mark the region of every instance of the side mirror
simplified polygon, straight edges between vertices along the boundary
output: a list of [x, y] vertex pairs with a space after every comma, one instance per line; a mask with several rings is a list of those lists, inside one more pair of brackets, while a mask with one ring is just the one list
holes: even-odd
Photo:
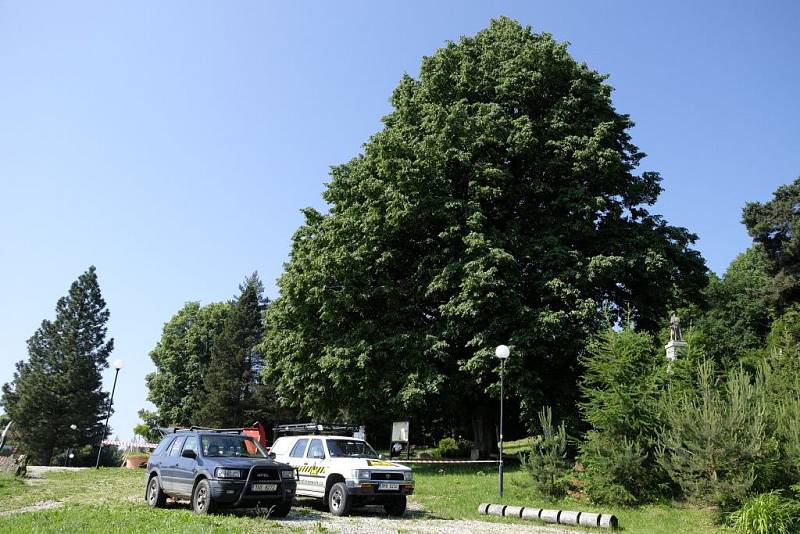
[[271, 459], [275, 459], [276, 458], [276, 454], [273, 452], [269, 452], [268, 454], [267, 452], [267, 457]]
[[187, 449], [182, 451], [182, 457], [196, 459], [197, 455], [196, 451], [189, 449]]

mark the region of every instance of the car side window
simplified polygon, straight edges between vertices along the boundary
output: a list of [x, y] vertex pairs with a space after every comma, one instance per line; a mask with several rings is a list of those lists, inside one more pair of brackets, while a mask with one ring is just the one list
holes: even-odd
[[169, 456], [178, 457], [182, 448], [182, 446], [185, 440], [185, 437], [179, 437], [175, 439], [175, 440], [169, 450]]
[[154, 456], [158, 456], [164, 454], [169, 448], [175, 436], [169, 436], [161, 441], [157, 447], [152, 454]]
[[196, 452], [197, 450], [197, 438], [194, 436], [189, 436], [186, 440], [183, 450], [191, 450]]
[[301, 439], [296, 442], [290, 453], [290, 457], [298, 458], [302, 458], [308, 441], [307, 439]]
[[321, 440], [317, 439], [313, 439], [310, 444], [308, 450], [307, 454], [307, 458], [325, 458], [324, 448]]

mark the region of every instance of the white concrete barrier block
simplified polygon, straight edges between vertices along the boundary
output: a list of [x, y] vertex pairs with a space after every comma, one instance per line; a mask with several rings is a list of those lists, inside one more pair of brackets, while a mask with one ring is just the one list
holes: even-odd
[[585, 512], [553, 510], [487, 503], [481, 503], [478, 507], [478, 513], [503, 517], [513, 517], [525, 519], [537, 519], [550, 524], [572, 525], [588, 527], [598, 527], [612, 529], [619, 529], [618, 520], [613, 514], [601, 514], [590, 512]]
[[540, 517], [541, 520], [547, 523], [558, 524], [558, 517], [560, 513], [560, 510], [542, 510]]
[[596, 513], [588, 512], [582, 512], [579, 519], [579, 525], [589, 527], [595, 527], [599, 526], [600, 514]]
[[570, 511], [561, 511], [559, 518], [559, 524], [566, 525], [578, 525], [578, 519], [581, 514], [580, 512]]
[[506, 517], [513, 517], [520, 518], [522, 513], [523, 507], [519, 506], [508, 506], [505, 508], [504, 515]]
[[605, 528], [618, 529], [618, 522], [617, 518], [613, 515], [609, 514], [601, 514], [599, 525], [600, 527]]
[[525, 507], [522, 512], [521, 519], [534, 519], [538, 520], [543, 509], [537, 508], [531, 508]]
[[499, 516], [503, 517], [503, 510], [505, 509], [506, 505], [494, 504], [490, 504], [487, 510], [487, 514], [490, 515]]

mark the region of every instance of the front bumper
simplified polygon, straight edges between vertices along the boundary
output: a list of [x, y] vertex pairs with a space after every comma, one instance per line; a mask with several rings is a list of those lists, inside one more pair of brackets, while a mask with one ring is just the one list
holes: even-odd
[[[296, 489], [296, 481], [286, 479], [276, 482], [277, 486], [276, 491], [272, 492], [255, 492], [251, 491], [252, 484], [239, 480], [233, 480], [215, 479], [210, 481], [212, 491], [212, 495], [215, 501], [224, 504], [235, 504], [242, 507], [249, 507], [254, 506], [259, 503], [272, 504], [277, 504], [292, 501], [295, 495]], [[243, 490], [246, 492], [242, 495]]]
[[367, 480], [363, 481], [350, 479], [345, 481], [349, 495], [380, 497], [384, 496], [391, 497], [401, 495], [411, 495], [414, 491], [414, 481], [386, 481], [389, 483], [395, 483], [399, 486], [397, 490], [380, 490], [380, 484], [387, 482]]

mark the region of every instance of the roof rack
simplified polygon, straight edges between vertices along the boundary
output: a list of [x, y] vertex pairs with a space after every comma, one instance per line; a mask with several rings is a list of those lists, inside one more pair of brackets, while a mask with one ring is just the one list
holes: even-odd
[[347, 435], [352, 436], [353, 432], [364, 432], [364, 427], [359, 425], [339, 423], [307, 422], [309, 423], [281, 424], [275, 425], [275, 432], [280, 435], [295, 434], [332, 435]]
[[190, 429], [179, 427], [158, 427], [158, 429], [161, 433], [161, 434], [165, 436], [169, 434], [171, 434], [183, 431], [187, 431]]
[[226, 433], [241, 433], [245, 428], [214, 428], [197, 426], [193, 426], [188, 430], [197, 430], [209, 432]]
[[210, 432], [229, 433], [241, 433], [245, 428], [232, 428], [222, 429], [206, 427], [196, 426], [192, 426], [188, 428], [184, 427], [159, 427], [159, 430], [163, 435], [181, 432], [197, 431], [197, 430]]

